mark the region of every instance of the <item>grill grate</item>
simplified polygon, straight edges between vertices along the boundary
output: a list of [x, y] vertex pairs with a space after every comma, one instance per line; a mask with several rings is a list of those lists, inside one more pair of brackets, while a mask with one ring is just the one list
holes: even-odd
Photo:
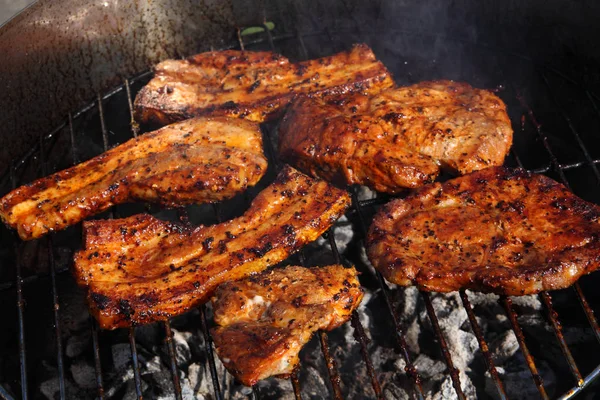
[[[104, 101], [125, 90], [130, 120], [133, 121], [132, 106], [133, 91], [130, 85], [142, 82], [149, 74], [145, 74], [133, 80], [125, 80], [121, 87], [104, 96], [99, 94], [95, 102], [73, 115], [69, 114], [64, 124], [48, 134], [41, 137], [38, 145], [22, 159], [13, 164], [7, 178], [12, 188], [16, 187], [19, 180], [17, 173], [25, 174], [29, 164], [35, 164], [34, 157], [38, 157], [42, 175], [47, 175], [48, 155], [53, 149], [60, 134], [65, 130], [69, 131], [70, 153], [74, 164], [80, 160], [78, 140], [74, 127], [75, 121], [85, 119], [90, 111], [98, 111], [103, 150], [110, 148], [109, 132], [105, 118]], [[561, 164], [548, 136], [522, 94], [511, 86], [506, 92], [515, 92], [515, 98], [523, 111], [521, 122], [523, 131], [528, 120], [533, 127], [549, 158], [549, 162], [531, 170], [542, 173], [556, 174], [565, 186], [570, 187], [566, 172], [589, 167], [600, 184], [600, 174], [597, 167], [598, 162], [589, 151], [581, 134], [561, 105], [547, 74], [557, 72], [545, 69], [540, 74], [555, 106], [566, 123], [584, 159]], [[23, 278], [22, 267], [23, 245], [14, 240], [16, 283], [0, 285], [0, 291], [16, 288], [21, 398], [29, 398], [25, 330], [23, 285], [45, 277], [41, 274]], [[412, 383], [415, 396], [420, 399], [425, 397], [421, 379], [413, 363], [393, 299], [395, 290], [389, 288], [381, 275], [375, 271], [374, 278], [382, 293], [398, 349], [406, 364], [405, 372]], [[55, 246], [53, 234], [47, 240], [48, 264], [53, 310], [54, 330], [60, 399], [66, 398], [65, 374], [63, 360], [59, 295], [55, 278], [68, 268], [57, 268], [54, 261]], [[263, 38], [244, 43], [238, 34], [240, 49], [260, 49], [264, 46], [277, 52], [276, 43], [291, 43], [305, 60], [309, 57], [305, 37], [327, 38], [332, 48], [344, 48], [348, 45], [339, 38], [339, 34], [327, 28], [322, 32], [304, 36], [298, 32], [274, 38], [267, 27]], [[542, 293], [540, 297], [546, 308], [548, 319], [574, 378], [575, 386], [561, 397], [568, 398], [580, 392], [600, 374], [600, 365], [583, 378], [566, 342], [550, 294]], [[432, 303], [431, 294], [423, 292], [421, 295], [458, 398], [465, 398], [460, 381], [460, 371], [455, 367]], [[499, 301], [506, 313], [541, 397], [548, 398], [545, 387], [525, 339], [510, 297], [501, 297]], [[473, 308], [466, 292], [460, 291], [460, 297], [492, 378], [501, 398], [507, 397]], [[362, 324], [356, 311], [351, 320], [356, 341], [360, 344], [361, 356], [368, 374], [375, 397], [383, 398], [382, 385], [371, 359], [368, 331]], [[206, 307], [202, 305], [199, 309], [201, 335], [203, 336], [208, 367], [211, 375], [215, 399], [223, 399], [226, 386], [219, 377], [209, 330]], [[326, 364], [332, 398], [343, 398], [342, 383], [326, 333], [320, 332], [318, 337]], [[105, 398], [102, 363], [102, 337], [106, 334], [99, 331], [96, 323], [90, 318], [96, 382], [98, 399]], [[387, 197], [360, 201], [357, 190], [352, 192], [354, 208], [350, 213], [357, 218], [360, 237], [365, 238], [368, 223], [367, 211], [387, 201]], [[169, 368], [176, 398], [183, 398], [170, 320], [163, 323], [169, 358]], [[127, 331], [131, 354], [131, 361], [137, 398], [142, 398], [143, 390], [140, 368], [140, 358], [136, 344], [135, 327]], [[592, 330], [600, 343], [600, 328], [592, 310], [578, 283], [573, 288]], [[270, 165], [277, 169], [281, 166], [276, 159], [273, 145], [274, 129], [266, 128], [265, 143]], [[337, 248], [334, 227], [326, 235], [336, 262], [344, 262]], [[299, 376], [297, 370], [290, 379], [296, 400], [302, 398]], [[582, 89], [597, 117], [600, 117], [596, 96], [586, 89]], [[524, 166], [518, 154], [513, 150], [512, 158], [517, 166]], [[190, 220], [183, 208], [178, 214], [183, 222]], [[256, 400], [262, 396], [257, 386], [251, 391]], [[8, 392], [0, 386], [0, 397], [12, 398]], [[221, 220], [220, 206], [215, 206], [215, 218]], [[301, 264], [305, 264], [305, 257], [302, 252], [297, 256]], [[369, 37], [356, 25], [360, 37]], [[138, 133], [133, 123], [131, 135], [135, 137]], [[246, 206], [251, 198], [246, 195]], [[504, 77], [501, 81], [510, 81]]]

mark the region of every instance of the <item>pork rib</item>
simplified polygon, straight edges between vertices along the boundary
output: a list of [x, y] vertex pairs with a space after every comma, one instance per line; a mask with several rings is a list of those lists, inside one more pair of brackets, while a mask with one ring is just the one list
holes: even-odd
[[355, 92], [377, 91], [392, 86], [393, 81], [384, 65], [378, 61], [370, 48], [363, 44], [355, 46], [349, 51], [318, 59], [291, 64], [284, 56], [270, 52], [256, 52], [231, 50], [202, 53], [183, 60], [166, 60], [155, 66], [155, 76], [137, 95], [135, 101], [136, 118], [139, 122], [164, 124], [200, 115], [221, 115], [244, 118], [260, 122], [276, 117], [284, 106], [290, 102], [294, 95], [301, 93], [317, 96]]
[[263, 154], [261, 133], [258, 125], [249, 121], [221, 117], [217, 118], [198, 118], [171, 125], [130, 140], [90, 160], [38, 180], [14, 190], [0, 200], [0, 217], [8, 225], [16, 229], [23, 240], [35, 239], [49, 232], [61, 230], [90, 216], [101, 212], [114, 205], [133, 200], [159, 202], [167, 206], [194, 203], [213, 202], [229, 198], [258, 182], [266, 170], [267, 160]]
[[214, 226], [187, 227], [159, 220], [149, 215], [143, 214], [123, 219], [84, 222], [84, 247], [75, 255], [74, 272], [78, 283], [86, 287], [89, 307], [102, 328], [113, 328], [162, 320], [182, 313], [207, 300], [217, 286], [226, 281], [239, 279], [278, 263], [307, 243], [313, 241], [333, 224], [344, 212], [350, 204], [349, 194], [323, 181], [314, 180], [287, 166], [274, 182], [260, 193], [241, 217]]

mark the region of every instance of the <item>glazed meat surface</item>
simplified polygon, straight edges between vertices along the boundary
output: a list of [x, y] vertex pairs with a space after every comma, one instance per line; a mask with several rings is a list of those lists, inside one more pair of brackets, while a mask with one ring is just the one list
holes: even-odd
[[314, 240], [327, 229], [342, 215], [351, 202], [347, 193], [323, 181], [312, 179], [287, 166], [278, 176], [276, 180], [256, 197], [249, 208], [241, 217], [213, 226], [188, 227], [159, 220], [149, 215], [143, 214], [122, 219], [84, 222], [84, 248], [74, 256], [74, 273], [78, 283], [86, 287], [89, 307], [102, 328], [112, 329], [133, 324], [144, 324], [178, 315], [206, 301], [218, 285], [226, 281], [239, 279], [278, 263], [307, 243]]
[[136, 121], [164, 124], [200, 115], [221, 115], [244, 118], [260, 122], [276, 117], [284, 106], [292, 100], [293, 96], [300, 93], [318, 96], [333, 94], [343, 94], [356, 91], [376, 91], [393, 86], [393, 80], [384, 65], [378, 61], [369, 46], [361, 44], [355, 46], [349, 51], [318, 59], [291, 64], [284, 56], [270, 52], [256, 52], [231, 50], [202, 53], [183, 60], [166, 60], [156, 66], [154, 78], [139, 92], [135, 100]]
[[61, 230], [114, 205], [132, 200], [159, 202], [165, 205], [212, 202], [230, 198], [258, 182], [266, 170], [267, 162], [262, 149], [262, 137], [258, 125], [249, 121], [221, 117], [217, 118], [198, 118], [171, 125], [131, 140], [83, 163], [41, 179], [16, 189], [0, 200], [0, 216], [7, 225], [17, 229], [19, 235], [24, 241], [37, 238], [49, 232]]
[[392, 201], [376, 214], [367, 238], [367, 253], [372, 263], [389, 281], [402, 285], [417, 285], [421, 290], [447, 292], [466, 288], [509, 295], [521, 295], [568, 287], [582, 275], [594, 271], [600, 264], [600, 227], [598, 220], [600, 208], [577, 197], [563, 186], [547, 177], [497, 166], [439, 184], [427, 185], [406, 198]]
[[512, 143], [512, 128], [503, 101], [491, 92], [473, 88], [468, 84], [449, 81], [421, 82], [412, 86], [388, 89], [373, 95], [358, 94], [332, 98], [303, 98], [293, 104], [285, 115], [279, 130], [279, 151], [281, 158], [312, 175], [346, 184], [362, 184], [381, 192], [396, 193], [406, 188], [414, 188], [432, 182], [442, 168], [462, 174], [493, 166], [501, 165]]
[[257, 381], [272, 376], [288, 376], [299, 362], [298, 355], [301, 349], [317, 330], [331, 330], [345, 323], [360, 303], [363, 293], [354, 268], [347, 269], [339, 264], [325, 267], [307, 268], [296, 266], [270, 270], [236, 282], [229, 282], [220, 286], [212, 299], [215, 323], [219, 325], [212, 332], [218, 355], [225, 366], [239, 381], [248, 386], [254, 385]]

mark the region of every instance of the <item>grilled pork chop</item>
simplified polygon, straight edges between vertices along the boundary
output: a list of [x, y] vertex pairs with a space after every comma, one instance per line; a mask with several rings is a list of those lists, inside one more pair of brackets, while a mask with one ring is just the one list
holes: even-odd
[[16, 229], [23, 240], [35, 239], [51, 231], [58, 231], [109, 208], [113, 205], [132, 200], [159, 202], [168, 205], [211, 202], [229, 198], [258, 182], [266, 170], [267, 161], [263, 154], [261, 133], [258, 125], [248, 121], [221, 117], [217, 118], [198, 118], [171, 125], [131, 140], [83, 163], [41, 179], [16, 189], [0, 200], [0, 216], [6, 224]]
[[389, 281], [402, 285], [416, 285], [422, 290], [447, 292], [465, 288], [508, 295], [521, 295], [568, 287], [582, 275], [593, 271], [600, 266], [600, 226], [598, 219], [600, 208], [577, 197], [564, 187], [549, 178], [519, 170], [497, 167], [483, 170], [453, 180], [424, 187], [405, 198], [392, 201], [376, 214], [367, 239], [367, 253], [372, 263]]
[[365, 92], [376, 91], [393, 86], [393, 80], [384, 65], [378, 61], [370, 48], [364, 44], [356, 45], [349, 51], [318, 59], [291, 64], [284, 56], [270, 52], [255, 52], [230, 50], [202, 53], [183, 60], [166, 60], [156, 66], [154, 78], [139, 92], [135, 100], [136, 119], [141, 122], [165, 124], [199, 115], [221, 115], [244, 118], [260, 122], [276, 117], [282, 108], [290, 102], [295, 94], [301, 93], [317, 96], [332, 94], [341, 94], [358, 91]]
[[491, 92], [473, 88], [468, 84], [449, 81], [422, 82], [406, 87], [388, 89], [374, 95], [357, 94], [332, 98], [303, 98], [293, 104], [285, 115], [279, 130], [279, 148], [280, 156], [300, 169], [314, 176], [347, 184], [363, 184], [381, 192], [396, 193], [405, 188], [414, 188], [433, 181], [442, 167], [463, 174], [491, 166], [501, 165], [512, 143], [512, 128], [503, 102]]
[[346, 322], [360, 303], [363, 293], [358, 281], [356, 269], [347, 269], [339, 264], [320, 268], [307, 268], [294, 266], [266, 271], [237, 282], [229, 282], [220, 286], [212, 299], [215, 323], [219, 325], [212, 332], [218, 355], [225, 366], [239, 381], [248, 386], [270, 376], [288, 376], [299, 362], [298, 353], [317, 330], [332, 330]]
[[133, 324], [144, 324], [178, 315], [207, 300], [217, 286], [226, 281], [239, 279], [278, 263], [307, 243], [313, 241], [333, 224], [344, 212], [351, 203], [348, 194], [323, 181], [314, 180], [287, 166], [278, 176], [276, 180], [256, 197], [247, 211], [240, 217], [214, 226], [187, 227], [159, 220], [149, 215], [143, 214], [116, 220], [97, 220], [84, 222], [84, 248], [74, 256], [74, 273], [79, 284], [87, 287], [89, 307], [102, 328], [112, 329]]

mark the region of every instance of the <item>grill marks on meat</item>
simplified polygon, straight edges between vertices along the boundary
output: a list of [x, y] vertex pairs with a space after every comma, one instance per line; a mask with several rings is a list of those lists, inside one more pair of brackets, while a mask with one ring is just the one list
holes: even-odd
[[171, 125], [131, 140], [83, 163], [28, 184], [13, 191], [0, 200], [0, 216], [4, 222], [17, 230], [23, 241], [37, 238], [51, 231], [60, 230], [107, 209], [113, 205], [132, 200], [159, 202], [167, 206], [191, 203], [213, 202], [229, 198], [258, 182], [266, 170], [267, 162], [262, 149], [262, 136], [258, 125], [248, 121], [220, 117], [216, 118], [198, 118]]
[[311, 175], [347, 184], [363, 184], [381, 192], [396, 193], [405, 188], [414, 188], [432, 182], [439, 173], [440, 167], [462, 174], [492, 166], [501, 165], [512, 143], [512, 128], [503, 101], [491, 92], [473, 88], [468, 84], [449, 81], [422, 82], [406, 87], [388, 89], [371, 96], [360, 94], [335, 98], [315, 99], [303, 98], [293, 104], [285, 115], [280, 128], [279, 152], [281, 157]]
[[314, 180], [287, 166], [272, 184], [260, 193], [241, 217], [213, 226], [186, 227], [162, 221], [145, 214], [118, 220], [88, 221], [84, 223], [84, 247], [74, 258], [74, 273], [79, 284], [87, 287], [89, 307], [102, 328], [112, 329], [133, 324], [144, 324], [178, 315], [207, 300], [217, 286], [224, 282], [239, 279], [278, 263], [306, 244], [314, 240], [331, 226], [345, 211], [351, 203], [348, 194], [323, 181]]
[[375, 217], [367, 238], [367, 252], [372, 263], [389, 281], [402, 285], [416, 285], [422, 290], [448, 292], [464, 288], [510, 295], [521, 295], [568, 287], [584, 274], [594, 271], [600, 266], [599, 219], [600, 208], [579, 198], [550, 178], [517, 170], [498, 167], [487, 169], [443, 183], [426, 186], [404, 199], [394, 200], [380, 210]]
[[317, 330], [332, 330], [346, 322], [360, 303], [363, 293], [354, 268], [347, 269], [338, 264], [325, 267], [307, 268], [296, 266], [270, 270], [237, 282], [229, 282], [220, 286], [212, 299], [215, 323], [219, 325], [211, 331], [219, 357], [228, 370], [245, 385], [250, 386], [270, 376], [288, 376], [299, 362], [298, 353]]
[[230, 50], [202, 53], [183, 60], [166, 60], [156, 66], [154, 78], [137, 94], [135, 101], [136, 119], [140, 122], [165, 124], [199, 115], [221, 115], [244, 118], [260, 122], [277, 117], [283, 106], [287, 105], [295, 95], [301, 93], [316, 96], [354, 92], [376, 91], [393, 86], [393, 81], [384, 65], [378, 61], [370, 48], [363, 44], [355, 46], [349, 51], [318, 59], [291, 64], [284, 56], [270, 52], [255, 52]]

